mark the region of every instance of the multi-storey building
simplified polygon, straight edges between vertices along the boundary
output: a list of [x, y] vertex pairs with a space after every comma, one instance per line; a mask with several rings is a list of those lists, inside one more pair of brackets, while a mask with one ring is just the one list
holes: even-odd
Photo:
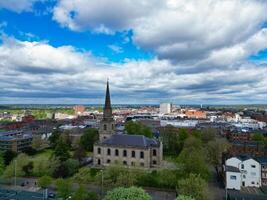
[[112, 115], [112, 111], [110, 99], [109, 84], [107, 83], [105, 104], [104, 109], [103, 119], [100, 123], [99, 136], [99, 141], [94, 144], [94, 165], [100, 167], [104, 166], [108, 166], [112, 164], [122, 164], [129, 167], [154, 168], [160, 167], [162, 162], [162, 153], [163, 155], [162, 143], [154, 139], [148, 138], [144, 136], [140, 135], [132, 135], [120, 134], [116, 133], [115, 126], [115, 122]]
[[257, 161], [260, 163], [261, 167], [261, 178], [262, 186], [266, 186], [265, 187], [267, 186], [267, 158], [266, 156], [264, 157], [257, 158]]
[[10, 131], [6, 132], [0, 132], [0, 151], [5, 151], [10, 150], [16, 152], [20, 152], [27, 148], [31, 146], [32, 142], [32, 135], [30, 134], [26, 134], [21, 131]]
[[250, 157], [243, 157], [239, 156], [241, 157], [232, 157], [226, 160], [225, 164], [226, 178], [226, 187], [229, 189], [240, 189], [240, 187], [261, 187], [261, 167], [260, 163], [256, 160]]

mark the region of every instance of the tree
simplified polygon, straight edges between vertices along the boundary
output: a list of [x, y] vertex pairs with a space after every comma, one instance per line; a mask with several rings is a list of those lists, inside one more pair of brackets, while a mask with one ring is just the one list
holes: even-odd
[[55, 149], [55, 147], [56, 147], [61, 134], [62, 133], [58, 130], [54, 130], [56, 131], [52, 132], [52, 134], [49, 138], [49, 140], [51, 148]]
[[151, 196], [147, 193], [141, 188], [134, 187], [126, 188], [118, 187], [120, 188], [116, 188], [113, 190], [108, 192], [104, 199], [105, 200], [125, 200], [123, 199], [132, 200], [152, 200]]
[[217, 130], [213, 128], [206, 128], [202, 130], [201, 138], [203, 142], [204, 143], [208, 143], [210, 141], [214, 140], [217, 133]]
[[230, 146], [226, 139], [222, 138], [216, 138], [215, 140], [211, 141], [208, 142], [207, 147], [207, 157], [210, 164], [215, 168], [217, 175], [219, 174], [219, 169], [218, 169], [220, 165], [222, 160], [222, 156], [223, 152], [227, 151], [227, 150], [229, 147]]
[[52, 180], [53, 179], [49, 176], [42, 176], [42, 177], [38, 179], [38, 186], [44, 189], [48, 187], [50, 184], [51, 186]]
[[0, 177], [3, 173], [5, 168], [4, 161], [4, 157], [2, 152], [0, 152]]
[[12, 160], [17, 156], [17, 153], [10, 150], [6, 150], [8, 151], [5, 151], [3, 155], [4, 161], [5, 166], [9, 165]]
[[3, 177], [9, 178], [14, 176], [15, 164], [16, 166], [16, 173], [18, 177], [22, 176], [21, 177], [26, 175], [24, 170], [23, 169], [24, 166], [28, 165], [29, 161], [30, 163], [30, 158], [26, 154], [22, 153], [18, 155], [16, 159], [13, 159], [10, 163], [6, 168], [3, 175], [5, 176]]
[[180, 167], [183, 169], [184, 175], [188, 175], [191, 173], [198, 174], [203, 178], [207, 180], [209, 178], [210, 174], [207, 163], [206, 162], [206, 157], [200, 141], [196, 138], [190, 137], [185, 142], [185, 143], [184, 147], [177, 160], [179, 165], [181, 165]]
[[125, 126], [125, 130], [126, 130], [128, 134], [133, 135], [143, 135], [149, 138], [152, 138], [153, 136], [152, 132], [149, 127], [145, 126], [145, 125], [138, 121], [134, 122], [135, 121], [128, 121]]
[[25, 176], [28, 176], [32, 175], [33, 167], [33, 163], [31, 160], [30, 162], [22, 167], [22, 169], [25, 174]]
[[40, 137], [42, 136], [34, 136], [32, 142], [32, 148], [36, 150], [37, 151], [38, 151], [44, 148], [44, 145], [47, 143]]
[[65, 164], [68, 172], [68, 176], [72, 176], [73, 175], [77, 172], [78, 172], [79, 166], [79, 162], [77, 160], [73, 159], [69, 159], [63, 164]]
[[69, 148], [68, 144], [65, 143], [61, 137], [60, 137], [56, 145], [54, 152], [54, 156], [60, 160], [61, 162], [65, 161], [69, 158], [70, 158]]
[[93, 151], [93, 147], [94, 143], [98, 140], [99, 136], [98, 130], [97, 129], [89, 128], [91, 129], [86, 129], [84, 133], [81, 137], [80, 142], [80, 144], [85, 150], [93, 152], [91, 151]]
[[199, 175], [191, 174], [190, 174], [188, 178], [183, 179], [179, 181], [178, 182], [177, 187], [178, 185], [178, 192], [179, 194], [193, 197], [196, 200], [208, 200], [210, 199], [208, 195], [207, 186], [207, 184], [204, 179], [202, 179]]
[[74, 200], [98, 200], [98, 197], [96, 193], [92, 192], [87, 192], [87, 191], [84, 187], [80, 186], [73, 194], [71, 199]]
[[81, 163], [84, 157], [85, 158], [86, 157], [86, 153], [85, 149], [81, 146], [79, 146], [75, 151], [73, 157], [79, 161]]
[[69, 197], [71, 195], [72, 191], [72, 185], [70, 181], [71, 180], [65, 180], [61, 178], [59, 179], [57, 179], [56, 182], [57, 193], [59, 197], [65, 199]]
[[195, 199], [189, 196], [179, 195], [176, 200], [195, 200]]

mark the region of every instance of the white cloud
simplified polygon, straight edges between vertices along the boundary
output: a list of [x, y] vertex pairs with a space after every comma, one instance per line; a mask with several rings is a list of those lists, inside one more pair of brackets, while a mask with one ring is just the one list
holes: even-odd
[[142, 48], [154, 51], [157, 56], [161, 59], [168, 59], [180, 63], [184, 63], [190, 61], [198, 61], [207, 59], [209, 55], [222, 49], [226, 49], [230, 46], [237, 46], [247, 40], [261, 29], [262, 24], [267, 20], [267, 2], [259, 0], [178, 0], [136, 1], [132, 0], [126, 1], [113, 0], [109, 1], [105, 0], [81, 0], [77, 1], [73, 0], [60, 0], [54, 10], [54, 20], [58, 21], [62, 26], [65, 26], [75, 31], [84, 31], [88, 30], [110, 34], [116, 31], [133, 30], [133, 42]]
[[39, 0], [0, 0], [0, 9], [3, 8], [14, 11], [14, 12], [18, 12], [19, 13], [23, 11], [30, 11], [32, 8], [33, 4], [37, 1]]
[[[20, 41], [13, 38], [5, 38], [0, 46], [0, 67], [1, 103], [17, 101], [35, 102], [72, 103], [78, 102], [89, 103], [102, 103], [103, 99], [106, 79], [109, 77], [111, 82], [112, 100], [117, 103], [125, 102], [130, 103], [140, 103], [145, 102], [156, 103], [163, 99], [173, 100], [174, 102], [185, 103], [189, 101], [193, 103], [221, 101], [228, 102], [238, 102], [242, 101], [257, 102], [264, 102], [267, 97], [266, 80], [267, 66], [245, 62], [238, 64], [233, 68], [217, 68], [213, 70], [191, 73], [179, 73], [179, 65], [174, 64], [167, 60], [154, 59], [149, 61], [141, 61], [129, 60], [123, 64], [113, 63], [109, 64], [98, 58], [94, 58], [90, 53], [83, 52], [69, 46], [54, 47], [45, 42], [30, 42]], [[251, 43], [248, 41], [244, 46]], [[95, 63], [103, 63], [98, 65]]]

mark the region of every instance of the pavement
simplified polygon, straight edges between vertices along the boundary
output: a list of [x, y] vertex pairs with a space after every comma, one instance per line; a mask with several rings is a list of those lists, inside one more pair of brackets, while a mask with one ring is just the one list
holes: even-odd
[[1, 188], [0, 189], [0, 199], [3, 200], [41, 200], [45, 197], [44, 196], [42, 192], [32, 192], [17, 190], [9, 190]]

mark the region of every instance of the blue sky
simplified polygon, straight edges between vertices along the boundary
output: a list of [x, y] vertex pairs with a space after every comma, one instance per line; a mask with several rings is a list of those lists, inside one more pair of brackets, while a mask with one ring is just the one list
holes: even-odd
[[267, 55], [267, 16], [266, 11], [267, 3], [261, 0], [241, 1], [213, 0], [208, 3], [204, 0], [195, 1], [191, 0], [157, 0], [153, 3], [148, 0], [141, 1], [97, 0], [34, 0], [8, 1], [0, 0], [0, 84], [2, 89], [0, 103], [102, 103], [106, 79], [110, 78], [112, 97], [113, 103], [155, 103], [170, 101], [179, 104], [199, 104], [266, 103], [267, 91], [266, 85], [267, 81], [266, 75], [267, 71], [266, 61]]

